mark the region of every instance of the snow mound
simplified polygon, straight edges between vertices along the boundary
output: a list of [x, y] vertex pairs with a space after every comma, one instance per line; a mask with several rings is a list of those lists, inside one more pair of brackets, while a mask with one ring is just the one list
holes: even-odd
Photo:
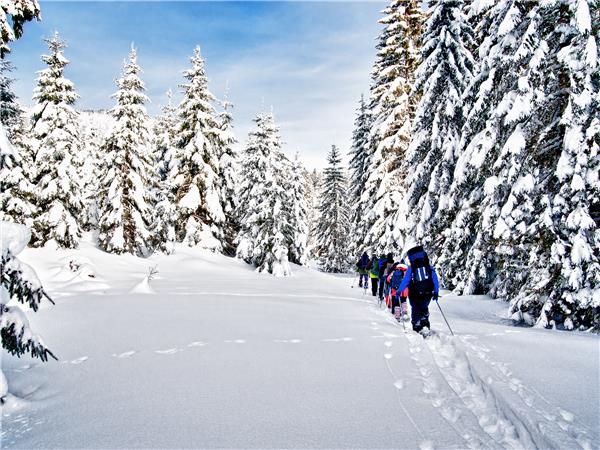
[[137, 294], [156, 294], [156, 293], [150, 284], [150, 275], [146, 275], [143, 280], [134, 286], [130, 291], [130, 293]]

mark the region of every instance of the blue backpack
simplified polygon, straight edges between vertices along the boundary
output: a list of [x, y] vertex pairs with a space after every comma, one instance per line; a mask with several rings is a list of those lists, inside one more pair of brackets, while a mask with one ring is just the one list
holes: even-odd
[[393, 273], [391, 279], [390, 285], [392, 288], [397, 290], [399, 288], [402, 281], [404, 277], [404, 273], [401, 269], [396, 269]]
[[411, 266], [411, 281], [409, 285], [409, 296], [414, 297], [432, 297], [434, 290], [434, 286], [431, 266], [427, 254], [421, 245], [408, 250], [408, 256]]

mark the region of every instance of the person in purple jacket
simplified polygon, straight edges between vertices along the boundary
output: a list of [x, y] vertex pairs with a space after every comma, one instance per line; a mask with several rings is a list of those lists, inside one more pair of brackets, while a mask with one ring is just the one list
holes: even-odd
[[439, 296], [439, 283], [436, 271], [430, 264], [428, 256], [422, 246], [417, 246], [410, 249], [407, 254], [410, 262], [410, 264], [397, 291], [401, 292], [408, 287], [409, 300], [411, 307], [411, 322], [414, 331], [421, 332], [425, 328], [430, 329], [429, 314], [429, 304], [431, 300], [437, 301]]

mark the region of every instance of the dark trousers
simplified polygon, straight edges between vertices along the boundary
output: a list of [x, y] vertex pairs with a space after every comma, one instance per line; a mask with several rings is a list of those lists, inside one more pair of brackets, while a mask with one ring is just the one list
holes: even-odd
[[376, 278], [371, 278], [372, 288], [372, 295], [375, 296], [377, 295], [378, 281], [378, 279]]
[[430, 328], [429, 317], [429, 311], [428, 307], [432, 297], [427, 297], [409, 296], [409, 299], [411, 307], [411, 320], [412, 326], [414, 331], [421, 331], [425, 327]]
[[381, 278], [380, 280], [379, 278], [379, 284], [378, 295], [380, 299], [383, 299], [384, 288], [385, 282], [385, 278]]
[[368, 275], [366, 274], [359, 274], [359, 287], [362, 287], [368, 284]]

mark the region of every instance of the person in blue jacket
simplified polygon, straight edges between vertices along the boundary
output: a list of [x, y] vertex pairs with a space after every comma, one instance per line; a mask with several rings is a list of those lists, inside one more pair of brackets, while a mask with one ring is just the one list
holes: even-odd
[[360, 258], [357, 263], [357, 267], [359, 275], [359, 288], [366, 288], [368, 284], [368, 265], [370, 260], [368, 255], [365, 251]]
[[401, 292], [408, 287], [408, 294], [411, 307], [411, 322], [414, 331], [420, 332], [425, 328], [430, 329], [429, 314], [429, 305], [431, 300], [437, 301], [439, 296], [439, 283], [436, 271], [430, 264], [428, 256], [422, 246], [415, 246], [407, 252], [410, 264], [397, 291]]

